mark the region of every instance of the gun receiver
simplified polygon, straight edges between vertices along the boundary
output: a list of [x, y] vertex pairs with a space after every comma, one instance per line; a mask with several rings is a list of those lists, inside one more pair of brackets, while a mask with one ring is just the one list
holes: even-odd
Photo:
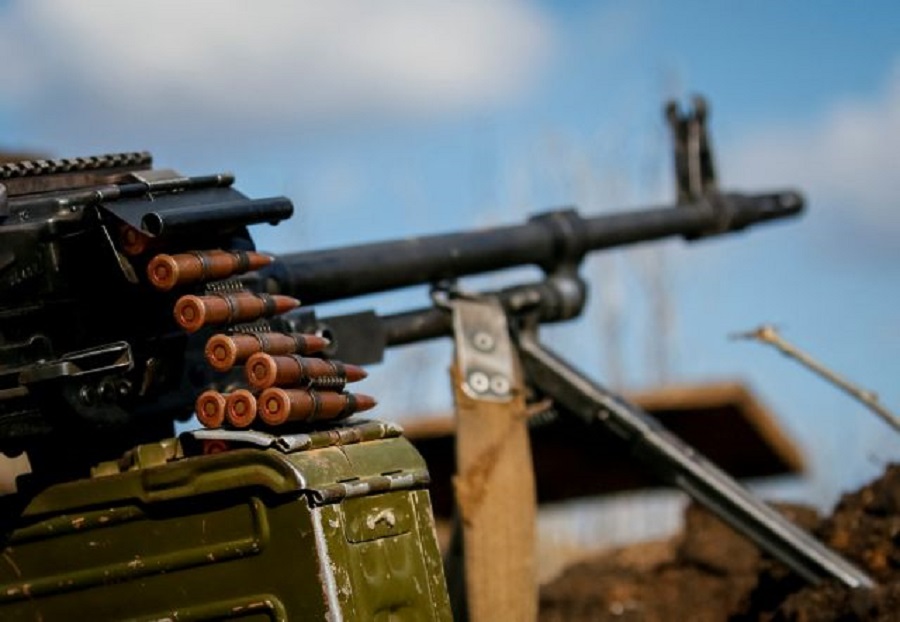
[[[0, 213], [0, 320], [0, 449], [41, 453], [48, 437], [69, 438], [114, 428], [113, 435], [86, 452], [95, 461], [105, 446], [118, 453], [131, 444], [160, 435], [175, 419], [189, 416], [197, 394], [221, 380], [202, 364], [203, 343], [180, 332], [170, 316], [176, 293], [155, 290], [146, 275], [149, 262], [155, 258], [154, 275], [163, 257], [207, 248], [241, 252], [250, 266], [258, 266], [246, 225], [265, 222], [276, 223], [290, 216], [294, 207], [286, 197], [251, 200], [231, 188], [233, 177], [227, 174], [187, 177], [171, 171], [152, 169], [149, 155], [140, 153], [0, 166], [4, 191]], [[239, 293], [203, 297], [205, 282], [171, 288], [200, 297], [181, 297], [179, 322], [193, 331], [215, 321], [236, 321], [275, 300], [277, 313], [293, 305], [284, 295], [297, 297], [310, 304], [529, 264], [539, 265], [549, 273], [576, 266], [587, 252], [674, 236], [696, 239], [743, 229], [749, 225], [799, 214], [804, 201], [795, 191], [759, 195], [711, 194], [690, 204], [582, 218], [573, 209], [543, 213], [520, 225], [286, 255], [239, 279], [239, 286], [265, 298]], [[108, 370], [99, 355], [114, 343], [124, 343], [121, 366]], [[234, 260], [207, 259], [213, 276], [245, 260], [236, 255]], [[65, 363], [77, 354], [86, 367]], [[562, 317], [578, 314], [576, 307]]]
[[284, 197], [252, 201], [230, 187], [234, 178], [226, 174], [192, 177], [154, 168], [148, 153], [129, 153], [95, 157], [25, 162], [0, 166], [0, 407], [0, 450], [13, 453], [26, 450], [36, 472], [80, 473], [90, 464], [115, 456], [138, 443], [172, 436], [173, 420], [187, 418], [198, 389], [217, 381], [202, 365], [202, 344], [181, 332], [171, 316], [176, 294], [155, 291], [146, 274], [151, 255], [164, 251], [174, 253], [204, 249], [227, 249], [243, 257], [254, 248], [245, 226], [260, 222], [277, 222], [291, 215], [294, 206]]

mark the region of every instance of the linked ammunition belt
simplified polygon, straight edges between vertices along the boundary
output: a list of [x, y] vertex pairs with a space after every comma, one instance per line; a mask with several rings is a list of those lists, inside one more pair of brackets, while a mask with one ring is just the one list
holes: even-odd
[[273, 428], [288, 424], [303, 424], [341, 420], [375, 406], [375, 399], [367, 395], [344, 392], [345, 385], [366, 378], [366, 372], [360, 367], [316, 356], [329, 345], [328, 340], [313, 334], [268, 332], [264, 319], [296, 308], [301, 302], [293, 297], [252, 293], [229, 286], [227, 279], [270, 264], [272, 258], [253, 252], [227, 252], [215, 250], [156, 256], [147, 265], [147, 278], [160, 292], [213, 281], [204, 295], [186, 294], [177, 299], [174, 309], [175, 321], [186, 331], [192, 333], [215, 325], [224, 331], [208, 338], [205, 350], [206, 361], [215, 371], [228, 372], [240, 366], [244, 367], [246, 387], [234, 387], [226, 393], [212, 388], [201, 393], [196, 400], [195, 411], [200, 424], [210, 429], [227, 428], [242, 430], [254, 427]]

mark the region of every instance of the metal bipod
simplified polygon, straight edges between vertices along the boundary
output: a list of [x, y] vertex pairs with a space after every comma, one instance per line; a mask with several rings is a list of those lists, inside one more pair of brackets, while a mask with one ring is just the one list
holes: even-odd
[[561, 412], [573, 415], [588, 425], [601, 424], [664, 480], [679, 487], [695, 500], [809, 582], [815, 584], [828, 580], [836, 580], [850, 588], [872, 588], [876, 583], [865, 572], [791, 522], [777, 511], [757, 498], [739, 483], [670, 432], [640, 408], [583, 375], [558, 355], [538, 342], [536, 324], [518, 332], [516, 343], [528, 382], [562, 408]]

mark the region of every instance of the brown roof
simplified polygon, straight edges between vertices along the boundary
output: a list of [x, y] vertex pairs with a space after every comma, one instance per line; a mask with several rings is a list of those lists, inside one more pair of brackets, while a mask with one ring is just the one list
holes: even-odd
[[[734, 477], [755, 478], [800, 473], [803, 469], [803, 461], [799, 451], [778, 426], [774, 416], [746, 386], [739, 382], [719, 382], [668, 387], [631, 394], [629, 398], [658, 419], [663, 425]], [[538, 499], [540, 503], [655, 486], [660, 484], [618, 441], [599, 429], [589, 429], [573, 418], [560, 417], [551, 423], [532, 428], [531, 435]], [[424, 456], [432, 475], [432, 495], [437, 515], [449, 514], [452, 507], [452, 494], [449, 482], [455, 468], [453, 419], [450, 415], [417, 419], [404, 422], [406, 434]]]

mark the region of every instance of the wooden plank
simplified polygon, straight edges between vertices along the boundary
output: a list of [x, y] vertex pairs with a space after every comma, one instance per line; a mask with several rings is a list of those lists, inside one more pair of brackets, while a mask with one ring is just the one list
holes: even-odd
[[528, 622], [537, 618], [537, 597], [534, 548], [536, 541], [536, 501], [525, 402], [521, 390], [515, 391], [513, 399], [505, 403], [473, 399], [462, 390], [458, 372], [454, 367], [452, 371], [456, 410], [458, 475], [453, 479], [457, 505], [462, 523], [464, 550], [465, 580], [469, 619], [473, 622], [485, 622], [502, 619]]

